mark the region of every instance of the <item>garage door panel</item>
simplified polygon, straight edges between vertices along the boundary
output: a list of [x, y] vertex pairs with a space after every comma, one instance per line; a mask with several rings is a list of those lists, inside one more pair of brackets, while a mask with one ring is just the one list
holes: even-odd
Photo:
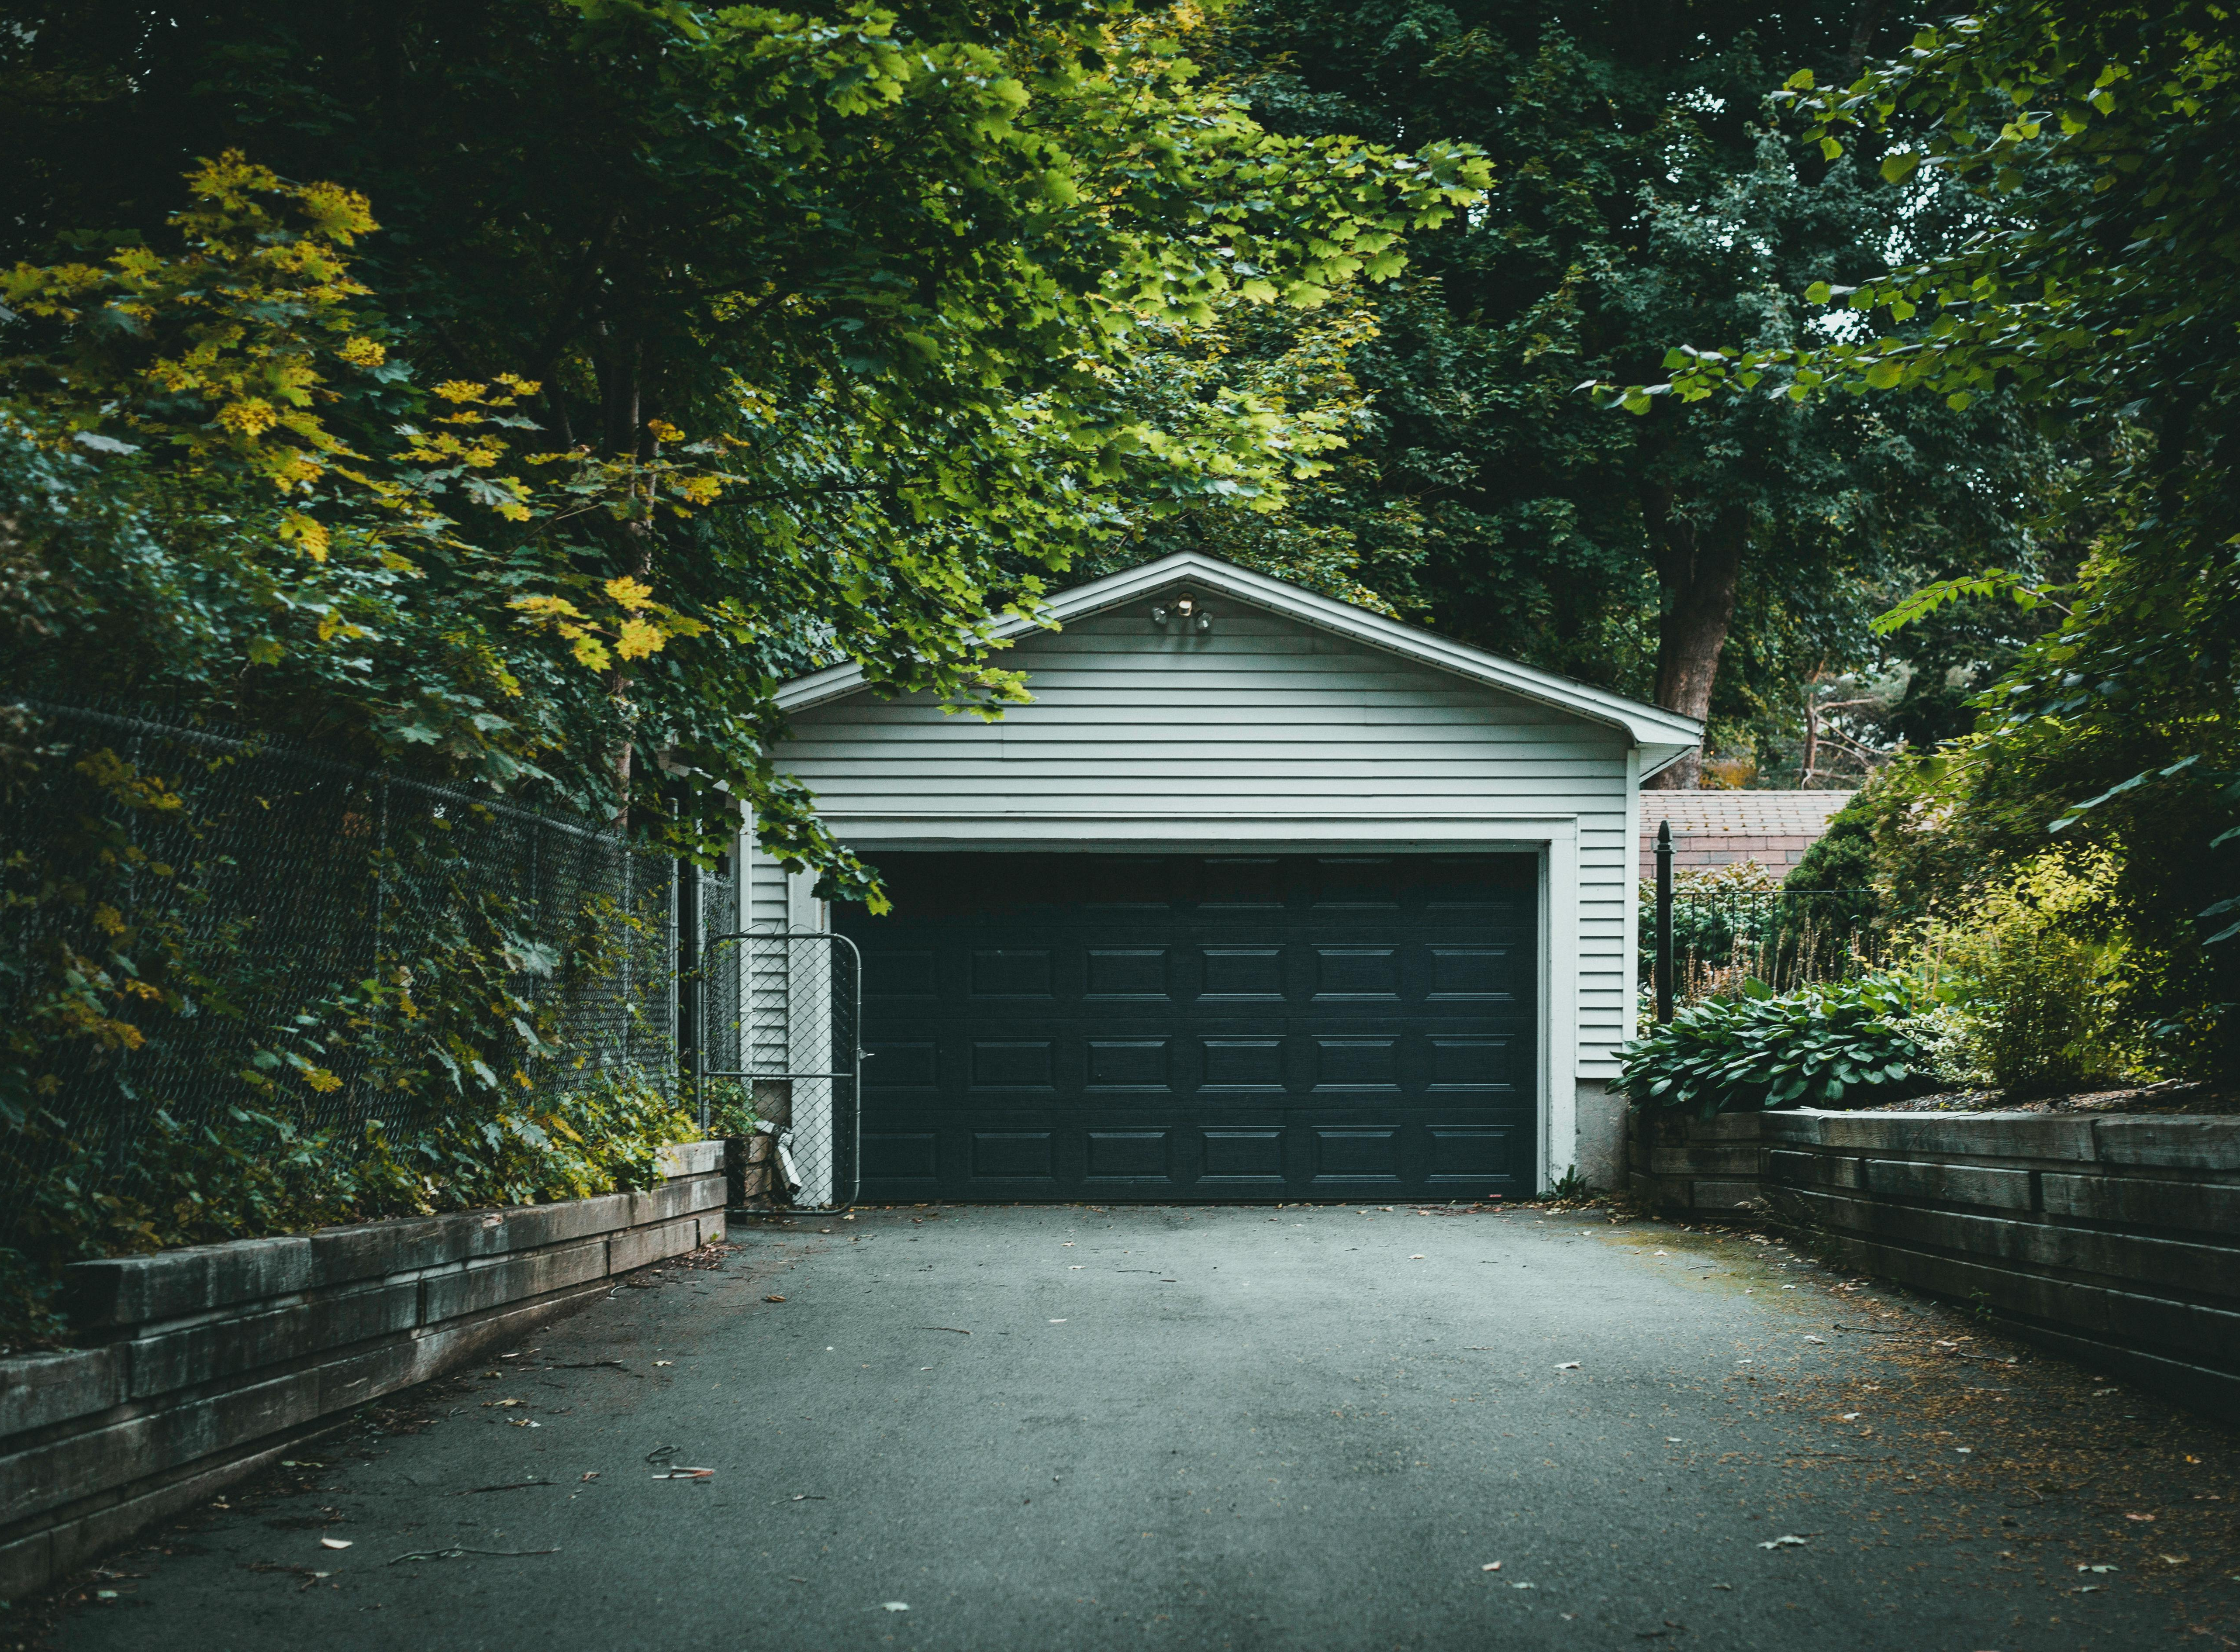
[[1055, 1182], [1055, 1131], [1047, 1129], [978, 1129], [970, 1133], [970, 1175], [977, 1181]]
[[1204, 947], [1196, 949], [1201, 984], [1197, 996], [1201, 1003], [1281, 1003], [1287, 997], [1283, 949], [1276, 943], [1248, 946]]
[[1315, 1183], [1320, 1186], [1339, 1182], [1399, 1184], [1401, 1131], [1397, 1126], [1343, 1127], [1311, 1127]]
[[881, 859], [897, 911], [883, 920], [843, 908], [837, 922], [865, 953], [864, 1197], [1018, 1199], [1472, 1196], [1529, 1191], [1536, 1162], [1535, 864], [1528, 856], [1171, 856], [901, 855]]
[[1284, 1040], [1279, 1036], [1232, 1036], [1202, 1039], [1200, 1045], [1201, 1074], [1200, 1092], [1232, 1096], [1255, 1093], [1279, 1096], [1286, 1094]]
[[1430, 1151], [1429, 1180], [1434, 1184], [1477, 1181], [1488, 1177], [1517, 1177], [1526, 1168], [1519, 1157], [1520, 1149], [1530, 1149], [1529, 1131], [1487, 1127], [1433, 1128], [1428, 1131]]
[[1173, 1040], [1162, 1037], [1090, 1039], [1086, 1042], [1086, 1090], [1094, 1093], [1127, 1092], [1171, 1096], [1175, 1090]]
[[1170, 1002], [1174, 996], [1170, 979], [1172, 965], [1170, 948], [1160, 946], [1103, 946], [1087, 949], [1083, 963], [1083, 996], [1097, 1001]]
[[1050, 949], [981, 947], [972, 949], [969, 965], [970, 992], [973, 998], [1049, 1000], [1054, 996], [1054, 958]]
[[969, 1061], [970, 1084], [975, 1090], [1054, 1090], [1057, 1082], [1057, 1040], [1049, 1038], [1030, 1039], [977, 1040], [970, 1046]]
[[1212, 1184], [1239, 1189], [1253, 1187], [1279, 1191], [1284, 1185], [1284, 1134], [1281, 1127], [1208, 1128], [1201, 1132], [1201, 1184]]
[[1106, 1129], [1085, 1131], [1085, 1180], [1091, 1182], [1174, 1183], [1172, 1160], [1175, 1132], [1170, 1129]]
[[1397, 1095], [1400, 1089], [1400, 1038], [1389, 1035], [1363, 1036], [1313, 1036], [1307, 1041], [1310, 1055], [1311, 1089], [1320, 1098], [1337, 1090], [1361, 1094]]

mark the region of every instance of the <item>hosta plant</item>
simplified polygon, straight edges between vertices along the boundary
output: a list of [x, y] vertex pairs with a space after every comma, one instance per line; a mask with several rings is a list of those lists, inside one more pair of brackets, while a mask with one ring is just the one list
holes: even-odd
[[1739, 991], [1691, 1005], [1623, 1049], [1621, 1086], [1632, 1099], [1645, 1105], [1694, 1110], [1707, 1118], [1720, 1112], [1808, 1106], [1863, 1107], [1903, 1096], [1929, 1073], [1928, 1051], [1899, 1024], [1926, 1008], [1926, 994], [1910, 976], [1885, 974], [1807, 987], [1777, 996], [1758, 981], [1746, 982]]

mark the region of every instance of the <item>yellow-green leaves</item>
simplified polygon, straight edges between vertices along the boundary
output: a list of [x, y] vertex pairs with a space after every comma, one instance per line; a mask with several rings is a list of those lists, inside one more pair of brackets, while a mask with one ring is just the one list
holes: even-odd
[[512, 597], [506, 605], [521, 615], [525, 623], [566, 641], [575, 662], [594, 671], [608, 671], [618, 662], [640, 660], [662, 650], [670, 639], [703, 635], [707, 624], [654, 600], [653, 587], [637, 578], [624, 575], [599, 583], [579, 576], [567, 581], [592, 608], [589, 610], [567, 598], [550, 593]]

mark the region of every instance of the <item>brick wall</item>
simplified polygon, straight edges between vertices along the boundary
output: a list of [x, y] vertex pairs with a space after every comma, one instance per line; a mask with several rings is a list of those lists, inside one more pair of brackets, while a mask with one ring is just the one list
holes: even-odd
[[2117, 1372], [2219, 1415], [2240, 1415], [2240, 1118], [1790, 1111], [1690, 1120], [1635, 1111], [1629, 1127], [1630, 1180], [1636, 1196], [1674, 1215], [1716, 1217], [1749, 1212], [1812, 1234], [1861, 1271], [1994, 1312], [2005, 1327], [2086, 1362]]
[[709, 1141], [666, 1150], [663, 1182], [650, 1190], [545, 1205], [407, 1219], [77, 1264], [69, 1272], [67, 1306], [82, 1348], [0, 1360], [0, 1601], [37, 1591], [142, 1529], [263, 1466], [371, 1400], [441, 1375], [607, 1288], [610, 1277], [691, 1249], [724, 1232], [724, 1143]]

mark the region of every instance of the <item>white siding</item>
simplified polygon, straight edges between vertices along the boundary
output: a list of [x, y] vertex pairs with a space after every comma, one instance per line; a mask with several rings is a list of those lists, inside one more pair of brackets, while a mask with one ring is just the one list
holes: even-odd
[[[1097, 840], [1100, 823], [1170, 822], [1175, 843], [1187, 843], [1194, 823], [1261, 822], [1270, 839], [1313, 822], [1323, 843], [1334, 834], [1392, 843], [1425, 838], [1427, 823], [1481, 820], [1487, 843], [1518, 843], [1560, 836], [1577, 845], [1550, 858], [1577, 864], [1576, 907], [1557, 893], [1550, 912], [1575, 911], [1573, 944], [1552, 936], [1551, 955], [1577, 959], [1572, 981], [1549, 983], [1552, 1002], [1574, 1005], [1571, 1060], [1550, 1073], [1557, 1084], [1610, 1076], [1630, 1020], [1632, 849], [1629, 736], [1621, 729], [1523, 700], [1234, 601], [1214, 599], [1212, 634], [1180, 636], [1155, 628], [1142, 600], [1021, 641], [1005, 662], [1027, 672], [1034, 702], [991, 723], [919, 700], [887, 701], [863, 691], [798, 713], [778, 763], [811, 786], [836, 832], [876, 858], [879, 844], [910, 842], [915, 824], [973, 817], [999, 840], [1005, 819], [1036, 820], [1042, 847], [1061, 848], [1071, 821], [1083, 842]], [[758, 858], [752, 910], [765, 922], [783, 911], [783, 874]], [[1473, 841], [1445, 824], [1437, 841], [1452, 849]]]

